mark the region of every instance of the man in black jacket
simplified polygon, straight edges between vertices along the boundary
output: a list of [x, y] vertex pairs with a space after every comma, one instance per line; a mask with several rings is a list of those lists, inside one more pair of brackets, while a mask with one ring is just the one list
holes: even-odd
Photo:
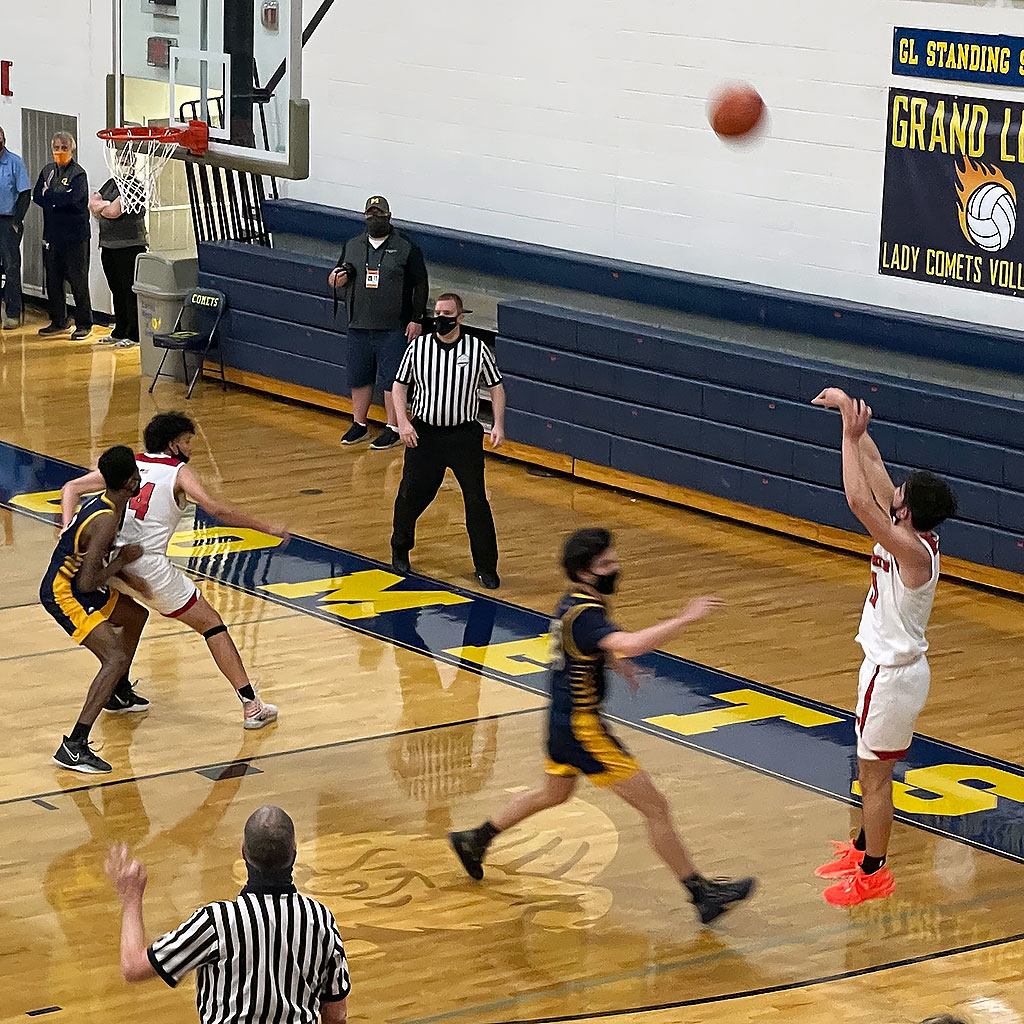
[[348, 313], [348, 352], [347, 369], [352, 401], [353, 424], [342, 439], [342, 444], [356, 444], [366, 439], [368, 433], [367, 420], [375, 379], [382, 383], [388, 423], [369, 446], [375, 450], [388, 449], [400, 441], [391, 392], [395, 376], [406, 346], [421, 335], [428, 293], [427, 271], [420, 248], [391, 227], [389, 203], [382, 196], [372, 196], [365, 205], [366, 231], [349, 240], [328, 280], [331, 289], [345, 288]]
[[70, 285], [75, 303], [75, 327], [71, 340], [85, 340], [92, 331], [92, 310], [89, 289], [89, 268], [91, 228], [89, 213], [89, 190], [86, 172], [74, 159], [76, 144], [71, 133], [60, 131], [53, 136], [51, 146], [54, 160], [42, 169], [33, 192], [33, 201], [42, 208], [44, 217], [43, 246], [50, 324], [37, 332], [42, 336], [61, 335], [70, 328], [65, 300], [65, 284]]

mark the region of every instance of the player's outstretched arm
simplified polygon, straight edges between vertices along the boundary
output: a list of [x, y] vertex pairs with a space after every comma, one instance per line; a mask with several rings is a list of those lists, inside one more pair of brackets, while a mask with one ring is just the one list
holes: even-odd
[[105, 488], [105, 483], [99, 469], [92, 471], [65, 484], [61, 492], [61, 505], [62, 527], [66, 528], [72, 519], [83, 496], [87, 494], [102, 492]]
[[189, 467], [183, 466], [179, 471], [177, 481], [187, 498], [208, 513], [227, 525], [251, 529], [286, 539], [290, 536], [285, 526], [268, 524], [251, 516], [227, 502], [210, 495], [202, 485], [197, 476]]
[[[872, 493], [877, 503], [883, 511], [887, 511], [892, 505], [895, 488], [875, 443], [866, 430], [861, 437], [859, 447], [860, 459]], [[813, 400], [811, 404], [840, 411], [851, 408], [854, 402], [841, 388], [826, 388]]]
[[892, 505], [895, 492], [895, 486], [884, 464], [876, 444], [866, 430], [861, 438], [859, 445], [860, 460], [871, 490], [877, 503], [883, 511], [887, 511]]
[[722, 599], [704, 596], [692, 599], [681, 614], [641, 630], [633, 632], [619, 631], [608, 634], [600, 642], [601, 649], [619, 659], [637, 657], [660, 647], [687, 625], [702, 618], [723, 605]]
[[931, 571], [931, 560], [929, 554], [913, 533], [896, 527], [887, 508], [884, 512], [878, 505], [865, 472], [861, 451], [861, 441], [871, 417], [871, 409], [861, 400], [851, 400], [850, 404], [842, 408], [843, 428], [843, 445], [842, 452], [844, 488], [850, 508], [875, 541], [883, 546], [901, 565], [901, 575], [909, 585], [915, 585], [911, 581], [922, 573], [927, 577]]

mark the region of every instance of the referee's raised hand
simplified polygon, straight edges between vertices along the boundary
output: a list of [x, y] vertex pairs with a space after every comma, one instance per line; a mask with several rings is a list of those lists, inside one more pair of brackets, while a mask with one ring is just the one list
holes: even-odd
[[122, 901], [141, 900], [147, 881], [147, 873], [143, 863], [129, 857], [127, 845], [122, 843], [111, 847], [105, 866], [106, 873], [110, 878]]

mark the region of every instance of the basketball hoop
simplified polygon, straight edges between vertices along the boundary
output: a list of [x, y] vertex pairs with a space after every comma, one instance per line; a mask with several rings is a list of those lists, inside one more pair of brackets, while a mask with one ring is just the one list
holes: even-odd
[[159, 207], [158, 179], [169, 159], [180, 146], [195, 155], [202, 155], [208, 148], [208, 127], [205, 122], [193, 120], [185, 127], [121, 127], [102, 130], [96, 134], [106, 145], [106, 159], [109, 170], [119, 188], [123, 213], [139, 213], [146, 209]]

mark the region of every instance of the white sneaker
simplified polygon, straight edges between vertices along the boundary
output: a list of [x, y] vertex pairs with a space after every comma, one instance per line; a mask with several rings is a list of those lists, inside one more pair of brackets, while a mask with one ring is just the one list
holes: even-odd
[[248, 730], [260, 729], [276, 721], [278, 714], [278, 709], [275, 705], [263, 702], [258, 696], [255, 701], [243, 701], [243, 727]]

